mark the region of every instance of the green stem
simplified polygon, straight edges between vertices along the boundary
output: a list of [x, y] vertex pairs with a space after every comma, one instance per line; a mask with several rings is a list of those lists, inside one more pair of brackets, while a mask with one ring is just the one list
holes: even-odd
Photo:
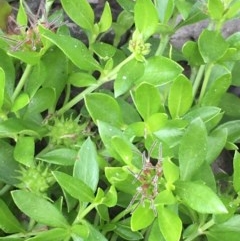
[[207, 230], [215, 224], [213, 219], [211, 219], [211, 220], [203, 225], [204, 226], [199, 227], [198, 231], [195, 233], [194, 233], [185, 240], [186, 241], [192, 241], [194, 240], [199, 236], [203, 235], [206, 230]]
[[207, 65], [205, 69], [205, 74], [203, 82], [201, 89], [200, 95], [199, 97], [199, 101], [200, 103], [202, 99], [206, 91], [206, 90], [209, 80], [212, 69], [214, 65], [211, 63]]
[[193, 84], [193, 96], [195, 96], [196, 98], [197, 92], [201, 83], [202, 79], [205, 69], [205, 65], [201, 65], [199, 69]]
[[158, 56], [163, 55], [164, 52], [167, 45], [169, 41], [169, 35], [162, 35], [160, 39], [160, 43], [157, 50], [155, 54], [155, 56]]
[[214, 220], [212, 219], [206, 223], [202, 226], [200, 230], [203, 232], [201, 233], [203, 233], [215, 224]]
[[11, 185], [6, 184], [0, 191], [0, 196], [4, 195], [5, 193], [11, 189]]
[[16, 87], [12, 96], [12, 100], [14, 103], [14, 101], [21, 91], [24, 85], [32, 70], [32, 68], [33, 66], [28, 64], [25, 69], [23, 74], [20, 80], [19, 81], [18, 85]]
[[79, 102], [83, 99], [84, 99], [85, 95], [86, 95], [92, 92], [98, 88], [105, 83], [110, 81], [114, 79], [121, 68], [123, 66], [134, 58], [134, 54], [132, 54], [129, 56], [106, 75], [101, 77], [100, 78], [96, 84], [90, 86], [80, 93], [70, 101], [57, 111], [57, 115], [61, 115]]
[[80, 211], [77, 216], [74, 222], [74, 223], [78, 223], [80, 221], [93, 209], [98, 205], [95, 203], [91, 203], [91, 204], [84, 209], [85, 210], [80, 210]]

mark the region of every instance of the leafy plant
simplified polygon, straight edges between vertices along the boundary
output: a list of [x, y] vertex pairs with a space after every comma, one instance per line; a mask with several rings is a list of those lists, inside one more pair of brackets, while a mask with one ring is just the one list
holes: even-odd
[[[226, 21], [239, 17], [240, 3], [234, 0], [213, 0], [203, 1], [181, 0], [117, 0], [122, 10], [113, 22], [110, 4], [106, 1], [100, 19], [96, 21], [94, 12], [87, 0], [61, 0], [62, 8], [69, 18], [83, 30], [87, 40], [84, 42], [71, 36], [69, 26], [63, 20], [63, 11], [51, 12], [53, 1], [48, 0], [40, 5], [38, 13], [34, 16], [23, 0], [19, 4], [14, 31], [9, 20], [12, 7], [5, 1], [0, 2], [0, 26], [2, 30], [0, 38], [0, 188], [0, 240], [59, 241], [63, 240], [86, 241], [104, 240], [195, 241], [205, 240], [238, 241], [240, 232], [239, 198], [240, 186], [240, 155], [238, 151], [240, 128], [239, 98], [228, 91], [231, 86], [239, 86], [239, 70], [240, 56], [239, 33], [235, 33], [225, 39], [221, 34], [221, 30]], [[197, 41], [187, 41], [180, 51], [169, 44], [171, 36], [183, 26], [198, 22], [208, 18], [209, 26], [202, 31]], [[232, 160], [232, 172], [215, 172], [213, 166], [222, 152], [234, 153]], [[190, 69], [190, 74], [185, 74], [180, 62], [184, 60]], [[103, 41], [112, 31], [115, 37], [108, 42]], [[122, 38], [128, 31], [131, 36], [125, 42]], [[176, 21], [180, 15], [182, 21]]]

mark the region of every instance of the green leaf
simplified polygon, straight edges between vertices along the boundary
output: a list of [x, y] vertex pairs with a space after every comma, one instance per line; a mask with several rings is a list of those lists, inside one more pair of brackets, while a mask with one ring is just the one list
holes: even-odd
[[151, 0], [138, 0], [135, 5], [134, 10], [134, 18], [136, 27], [139, 31], [144, 37], [144, 39], [148, 39], [152, 34], [154, 34], [157, 28], [158, 22], [158, 14], [154, 5]]
[[0, 229], [7, 233], [24, 232], [24, 230], [22, 226], [20, 224], [16, 218], [12, 213], [5, 202], [4, 201], [0, 199], [0, 217], [1, 215], [0, 224]]
[[96, 70], [100, 70], [100, 67], [98, 63], [93, 57], [91, 53], [87, 48], [80, 40], [73, 38], [69, 36], [62, 35], [58, 35], [49, 30], [46, 29], [42, 27], [39, 27], [39, 30], [42, 35], [54, 44], [63, 51], [63, 52], [74, 64], [82, 70], [89, 70], [91, 71]]
[[221, 107], [227, 116], [236, 117], [234, 118], [239, 118], [240, 116], [240, 112], [239, 108], [240, 102], [240, 98], [234, 94], [230, 93], [225, 93], [222, 97], [221, 101], [219, 106]]
[[107, 123], [102, 121], [97, 121], [98, 129], [101, 139], [103, 142], [106, 149], [108, 153], [116, 158], [119, 157], [115, 150], [112, 146], [112, 143], [108, 140], [111, 140], [113, 136], [117, 136], [125, 138], [124, 137], [124, 136], [120, 129], [116, 128], [116, 127], [111, 125]]
[[[12, 96], [13, 92], [15, 88], [15, 71], [14, 62], [12, 58], [8, 55], [6, 53], [4, 50], [0, 49], [0, 66], [3, 70], [5, 74], [5, 83], [4, 83], [5, 89], [5, 93], [9, 95], [10, 96]], [[3, 78], [3, 74], [1, 70], [1, 78]], [[2, 85], [3, 83], [3, 82], [1, 83]], [[1, 13], [0, 15], [1, 17]]]
[[22, 93], [18, 96], [17, 97], [16, 99], [15, 99], [11, 109], [12, 112], [16, 112], [25, 107], [30, 101], [29, 97], [27, 93]]
[[134, 12], [133, 11], [135, 4], [132, 0], [117, 0], [118, 4], [125, 10], [130, 12]]
[[183, 46], [182, 51], [184, 56], [187, 60], [190, 65], [195, 66], [199, 66], [205, 63], [199, 51], [199, 48], [197, 43], [193, 41], [187, 41]]
[[153, 114], [154, 114], [161, 111], [159, 110], [162, 110], [162, 106], [160, 93], [158, 89], [154, 86], [150, 84], [146, 83], [143, 83], [138, 86], [133, 94], [133, 100], [136, 107], [138, 111], [144, 120], [146, 120]]
[[54, 164], [62, 166], [73, 166], [75, 163], [77, 156], [77, 151], [75, 150], [65, 148], [61, 148], [59, 149], [55, 149], [37, 156], [36, 159], [47, 162], [47, 163]]
[[139, 240], [143, 239], [143, 235], [139, 232], [133, 232], [130, 228], [129, 226], [119, 223], [116, 224], [116, 230], [115, 228], [114, 232], [121, 237], [126, 240]]
[[172, 17], [175, 6], [174, 0], [160, 0], [156, 1], [156, 4], [158, 12], [159, 17], [162, 23], [163, 23], [167, 24], [171, 17]]
[[191, 106], [193, 101], [192, 86], [191, 82], [183, 75], [181, 75], [175, 79], [172, 84], [169, 92], [168, 103], [169, 110], [172, 117], [172, 118], [176, 118], [180, 117], [186, 113], [189, 109]]
[[[165, 204], [167, 205], [171, 205], [176, 204], [177, 201], [175, 197], [172, 192], [173, 191], [166, 190], [162, 190], [164, 191], [160, 191], [154, 200], [154, 204], [157, 206]], [[171, 185], [172, 189], [174, 189], [174, 187], [175, 186]], [[166, 184], [166, 188], [168, 188], [168, 186], [170, 185]]]
[[20, 26], [27, 26], [28, 22], [28, 18], [27, 14], [23, 5], [23, 1], [21, 0], [19, 2], [19, 4], [17, 16], [17, 24]]
[[40, 71], [40, 76], [37, 78], [41, 80], [42, 76], [41, 75], [45, 76], [45, 78], [42, 86], [45, 88], [50, 88], [54, 89], [56, 97], [55, 104], [55, 105], [63, 91], [66, 86], [68, 76], [69, 66], [68, 60], [64, 53], [58, 48], [56, 47], [52, 47], [50, 51], [49, 51], [41, 58], [42, 64], [43, 66], [39, 66], [41, 73]]
[[148, 240], [149, 241], [166, 241], [161, 232], [159, 228], [158, 220], [156, 219], [153, 223], [153, 225], [152, 225]]
[[[46, 79], [46, 75], [47, 69], [46, 71], [47, 63], [46, 66], [42, 60], [40, 62], [33, 67], [32, 66], [32, 70], [28, 77], [28, 80], [25, 84], [24, 89], [25, 91], [29, 96], [31, 99], [37, 91], [42, 85], [43, 83]], [[50, 73], [50, 70], [49, 71]]]
[[[182, 72], [183, 68], [174, 61], [168, 58], [161, 56], [155, 56], [149, 58], [146, 63], [145, 70], [143, 76], [136, 83], [136, 84], [144, 82], [158, 86], [164, 85], [171, 82]], [[158, 67], [161, 66], [161, 68]]]
[[214, 174], [212, 169], [210, 165], [206, 163], [204, 163], [199, 169], [196, 173], [192, 179], [192, 181], [196, 181], [197, 182], [202, 183], [209, 187], [215, 192], [216, 192], [216, 183]]
[[182, 202], [191, 208], [200, 213], [222, 214], [227, 213], [227, 209], [219, 198], [208, 186], [201, 184], [192, 182], [184, 181], [177, 181], [175, 184], [176, 189], [175, 190], [176, 194], [181, 198]]
[[28, 113], [39, 113], [44, 111], [52, 107], [55, 103], [55, 99], [56, 97], [54, 89], [50, 88], [43, 88], [39, 89], [30, 101], [30, 102], [27, 109]]
[[214, 20], [221, 20], [219, 19], [223, 18], [223, 16], [225, 8], [224, 3], [222, 0], [210, 0], [207, 5], [209, 16]]
[[240, 231], [239, 227], [240, 223], [240, 215], [234, 215], [234, 216], [230, 218], [230, 219], [223, 223], [214, 225], [214, 226], [208, 230], [207, 235], [209, 241], [220, 241], [218, 240], [225, 241], [230, 241], [228, 240], [234, 241], [238, 241], [239, 239]]
[[229, 142], [235, 143], [236, 142], [240, 140], [240, 120], [236, 120], [232, 121], [229, 121], [222, 124], [218, 126], [216, 130], [222, 129], [226, 129], [228, 133], [227, 140]]
[[89, 234], [89, 228], [85, 225], [76, 224], [71, 227], [72, 234], [74, 234], [78, 236], [79, 239], [79, 236], [83, 238], [87, 238]]
[[10, 15], [12, 10], [11, 6], [7, 1], [3, 0], [1, 0], [0, 3], [0, 29], [4, 30], [4, 32], [7, 28], [7, 19], [9, 15]]
[[94, 25], [94, 13], [88, 1], [86, 0], [70, 0], [72, 1], [66, 0], [61, 0], [62, 6], [64, 10], [71, 19], [78, 25], [84, 29], [88, 30], [91, 32], [93, 31]]
[[165, 143], [171, 148], [177, 145], [181, 142], [181, 139], [187, 125], [188, 125], [187, 121], [180, 119], [176, 119], [174, 120], [167, 120], [163, 126], [158, 130], [155, 133], [154, 131], [154, 135], [158, 137], [158, 139], [163, 141]]
[[20, 190], [16, 190], [11, 192], [14, 201], [18, 208], [27, 215], [36, 221], [50, 226], [51, 227], [60, 227], [64, 228], [68, 227], [68, 223], [65, 218], [59, 210], [51, 203], [45, 199], [41, 197], [27, 191]]
[[236, 151], [234, 156], [233, 163], [233, 170], [234, 168], [233, 177], [233, 185], [234, 189], [236, 192], [240, 192], [240, 153]]
[[91, 75], [87, 73], [83, 72], [77, 72], [70, 74], [68, 80], [68, 82], [72, 85], [76, 87], [86, 87], [90, 86], [94, 84], [96, 84], [96, 79]]
[[208, 131], [212, 129], [218, 124], [221, 119], [223, 115], [220, 108], [213, 106], [205, 106], [203, 107], [198, 107], [193, 109], [186, 114], [183, 118], [188, 121], [190, 122], [197, 118], [201, 118], [205, 125]]
[[168, 118], [167, 114], [163, 113], [156, 113], [152, 115], [145, 121], [146, 125], [146, 128], [148, 128], [144, 131], [148, 132], [146, 134], [150, 133], [155, 132], [164, 127], [166, 124], [168, 120]]
[[207, 149], [207, 133], [206, 128], [204, 124], [200, 118], [198, 118], [191, 122], [186, 131], [184, 135], [180, 144], [179, 151], [179, 161], [180, 175], [182, 180], [190, 180], [195, 173], [198, 169], [204, 162], [206, 157]]
[[54, 171], [53, 174], [55, 178], [61, 187], [65, 190], [73, 197], [81, 201], [86, 202], [92, 202], [94, 199], [94, 194], [91, 188], [81, 180], [71, 176], [62, 172]]
[[45, 134], [46, 129], [33, 122], [16, 118], [10, 118], [5, 121], [0, 122], [0, 137], [8, 137], [12, 138], [17, 139], [18, 135], [21, 134], [25, 134], [39, 138], [42, 134], [45, 135], [46, 133]]
[[182, 228], [182, 224], [181, 220], [178, 215], [171, 210], [161, 205], [157, 207], [158, 215], [158, 221], [161, 232], [166, 241], [179, 241], [181, 236]]
[[106, 205], [108, 207], [114, 207], [117, 203], [117, 192], [114, 186], [111, 185], [105, 196], [104, 196], [102, 200], [102, 204]]
[[34, 159], [35, 147], [34, 138], [32, 137], [24, 136], [20, 136], [17, 141], [16, 145], [14, 149], [14, 156], [15, 160], [24, 165], [29, 167], [33, 165], [34, 165]]
[[80, 179], [89, 187], [94, 191], [96, 191], [99, 179], [99, 168], [97, 158], [98, 160], [97, 151], [94, 142], [93, 143], [89, 137], [82, 145], [78, 153], [76, 162], [75, 163], [73, 171], [73, 176], [79, 179]]
[[208, 137], [207, 147], [212, 147], [207, 149], [206, 161], [209, 165], [210, 164], [215, 161], [222, 151], [227, 141], [227, 138], [228, 134], [227, 129], [215, 129]]
[[108, 2], [105, 2], [105, 3], [102, 15], [101, 16], [100, 20], [98, 24], [99, 28], [99, 31], [100, 33], [105, 32], [110, 28], [112, 23], [112, 19], [111, 8]]
[[132, 231], [137, 231], [148, 227], [153, 221], [155, 217], [154, 212], [151, 208], [150, 206], [150, 202], [146, 202], [145, 201], [144, 206], [140, 204], [134, 211], [132, 214], [131, 221], [131, 227]]
[[120, 127], [123, 125], [123, 122], [121, 110], [117, 102], [114, 98], [109, 95], [102, 93], [92, 93], [86, 96], [85, 97], [85, 101], [87, 109], [95, 123], [97, 123], [97, 119], [108, 123], [115, 126]]
[[0, 181], [2, 181], [7, 184], [14, 185], [19, 182], [16, 178], [16, 174], [18, 170], [19, 172], [19, 163], [15, 161], [15, 160], [13, 157], [13, 148], [10, 144], [6, 142], [1, 139], [0, 142]]
[[5, 74], [4, 70], [0, 67], [0, 87], [1, 85], [0, 92], [0, 109], [1, 109], [4, 102], [4, 95], [5, 89], [4, 91], [5, 87]]
[[85, 220], [83, 223], [85, 225], [86, 225], [89, 230], [89, 236], [85, 239], [83, 240], [86, 241], [108, 241], [103, 235], [103, 233], [102, 235], [98, 229], [97, 231], [97, 228], [92, 225], [91, 224], [86, 222]]
[[127, 64], [122, 67], [117, 74], [117, 77], [115, 81], [114, 82], [114, 93], [115, 97], [119, 97], [120, 95], [124, 94], [133, 87], [135, 82], [140, 78], [141, 78], [144, 72], [144, 64], [134, 59]]
[[112, 145], [113, 147], [119, 155], [123, 161], [124, 161], [126, 165], [131, 165], [133, 154], [131, 148], [131, 143], [127, 140], [118, 136], [113, 136], [111, 140]]
[[123, 193], [128, 193], [134, 195], [136, 192], [136, 188], [137, 188], [139, 184], [136, 182], [136, 178], [130, 173], [130, 171], [123, 167], [106, 167], [105, 170], [105, 175], [108, 181], [119, 190], [125, 192]]
[[212, 31], [205, 29], [200, 35], [198, 41], [199, 46], [199, 50], [205, 62], [208, 63], [214, 62], [221, 58], [226, 52], [228, 48], [228, 44], [225, 39], [224, 39], [220, 33], [213, 31]]
[[224, 13], [226, 19], [231, 19], [235, 17], [235, 16], [239, 14], [240, 6], [240, 2], [238, 1], [232, 1], [230, 5], [229, 5], [226, 13]]
[[91, 49], [98, 55], [100, 59], [107, 60], [111, 58], [115, 55], [117, 49], [113, 46], [109, 44], [107, 44], [103, 42], [96, 42], [91, 45]]
[[44, 52], [34, 52], [31, 50], [27, 51], [26, 49], [26, 51], [22, 51], [8, 52], [8, 56], [9, 55], [20, 60], [25, 63], [31, 65], [35, 65], [39, 63], [42, 56]]
[[[127, 30], [131, 28], [131, 27], [134, 23], [134, 19], [133, 14], [127, 11], [123, 11], [118, 15], [117, 20], [117, 22], [113, 22], [112, 24], [112, 28], [113, 28], [115, 34], [114, 39], [114, 46], [118, 46], [121, 40], [121, 38]], [[135, 4], [131, 1], [133, 0], [121, 0], [122, 1], [127, 1], [134, 5]], [[117, 1], [119, 2], [120, 0], [119, 0]]]
[[30, 241], [59, 241], [66, 240], [70, 238], [69, 231], [67, 229], [59, 228], [55, 228], [50, 230], [40, 232], [34, 237], [25, 240]]
[[231, 84], [231, 74], [226, 74], [215, 80], [214, 83], [211, 84], [210, 88], [209, 88], [201, 101], [201, 105], [206, 106], [218, 106], [222, 99], [224, 95], [228, 89]]
[[168, 158], [163, 160], [162, 165], [164, 176], [167, 181], [167, 183], [173, 183], [177, 180], [179, 179], [179, 168]]

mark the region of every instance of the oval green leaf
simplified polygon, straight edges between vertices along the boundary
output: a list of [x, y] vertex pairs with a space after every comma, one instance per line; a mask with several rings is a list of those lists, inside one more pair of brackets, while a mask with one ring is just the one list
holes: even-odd
[[94, 13], [88, 1], [86, 0], [61, 0], [62, 6], [64, 10], [71, 19], [77, 24], [84, 29], [88, 30], [91, 32], [93, 31], [94, 25]]
[[4, 201], [0, 199], [0, 229], [4, 231], [6, 233], [25, 232], [22, 226], [20, 224], [16, 218], [12, 213], [5, 202]]
[[222, 214], [226, 213], [228, 212], [226, 208], [220, 199], [208, 186], [201, 184], [192, 182], [184, 181], [179, 181], [175, 183], [176, 190], [175, 188], [176, 193], [186, 205], [200, 213]]
[[83, 43], [79, 40], [69, 36], [65, 35], [58, 35], [42, 27], [39, 27], [39, 31], [40, 31], [42, 35], [54, 44], [63, 51], [68, 58], [78, 67], [83, 70], [88, 70], [92, 71], [101, 69], [98, 63], [93, 57], [91, 53]]
[[131, 219], [131, 228], [133, 231], [137, 231], [148, 227], [152, 223], [155, 218], [154, 211], [151, 209], [150, 204], [149, 202], [145, 202], [144, 205], [140, 204], [133, 213]]
[[182, 180], [190, 180], [194, 174], [198, 169], [204, 162], [206, 157], [207, 149], [207, 133], [206, 128], [204, 124], [200, 118], [198, 118], [191, 122], [186, 131], [184, 135], [180, 144], [179, 151], [179, 160], [180, 176]]
[[90, 94], [85, 97], [85, 101], [87, 109], [96, 124], [98, 119], [99, 120], [100, 120], [108, 123], [115, 126], [120, 127], [123, 125], [123, 122], [121, 110], [117, 102], [114, 98], [109, 95], [102, 93], [94, 93]]
[[161, 56], [156, 56], [149, 58], [146, 63], [145, 70], [145, 71], [142, 77], [135, 84], [145, 82], [158, 86], [159, 86], [172, 82], [178, 75], [182, 73], [183, 68], [178, 64], [174, 61], [168, 58]]
[[192, 85], [190, 81], [183, 75], [181, 75], [175, 80], [174, 80], [172, 84], [169, 92], [168, 103], [169, 110], [172, 117], [172, 118], [176, 118], [180, 117], [186, 113], [188, 111], [192, 104], [193, 100]]
[[133, 100], [136, 107], [138, 111], [144, 120], [146, 120], [152, 115], [163, 110], [162, 106], [160, 93], [158, 89], [154, 86], [152, 84], [146, 83], [141, 83], [137, 88], [133, 94]]
[[152, 1], [150, 0], [138, 0], [135, 5], [134, 12], [134, 18], [136, 27], [139, 31], [139, 32], [143, 34], [144, 38], [144, 39], [148, 39], [152, 34], [154, 34], [157, 28], [158, 22], [158, 14], [156, 9]]
[[62, 148], [58, 149], [55, 149], [43, 154], [36, 157], [36, 159], [47, 162], [47, 163], [54, 164], [62, 166], [73, 166], [75, 163], [77, 156], [77, 151], [72, 149]]
[[94, 194], [91, 188], [81, 180], [71, 176], [62, 172], [54, 171], [53, 174], [55, 178], [61, 187], [73, 197], [81, 201], [86, 202], [92, 202], [94, 199]]
[[80, 179], [95, 192], [98, 184], [99, 178], [99, 174], [98, 157], [96, 148], [94, 142], [93, 143], [89, 137], [82, 145], [77, 155], [77, 159], [74, 166], [73, 172], [73, 176], [79, 179]]
[[27, 191], [20, 190], [16, 190], [11, 192], [14, 201], [18, 208], [27, 215], [36, 221], [50, 226], [51, 227], [60, 227], [65, 228], [69, 226], [68, 223], [65, 218], [59, 210], [51, 203], [45, 199], [41, 197]]
[[161, 205], [157, 207], [158, 217], [158, 221], [160, 230], [164, 237], [166, 241], [179, 241], [181, 236], [182, 228], [182, 222], [178, 215], [171, 210]]
[[25, 136], [20, 136], [17, 141], [16, 145], [14, 149], [14, 156], [15, 160], [24, 165], [29, 167], [33, 165], [34, 165], [34, 161], [35, 145], [34, 139], [33, 137]]
[[217, 31], [212, 31], [205, 29], [200, 35], [198, 41], [199, 46], [199, 50], [201, 54], [202, 57], [206, 63], [210, 63], [216, 61], [222, 57], [226, 52], [228, 48], [228, 44], [224, 38], [222, 37], [221, 33], [215, 32]]

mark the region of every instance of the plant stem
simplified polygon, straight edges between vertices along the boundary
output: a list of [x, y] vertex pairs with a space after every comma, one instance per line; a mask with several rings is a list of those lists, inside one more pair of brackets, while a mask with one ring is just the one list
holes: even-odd
[[204, 73], [205, 67], [205, 65], [201, 65], [199, 69], [193, 84], [193, 95], [195, 98], [199, 87]]
[[74, 223], [78, 223], [80, 221], [93, 209], [98, 205], [95, 203], [91, 203], [90, 205], [86, 207], [83, 211], [81, 209], [77, 216], [74, 222]]
[[20, 80], [19, 81], [18, 85], [16, 87], [12, 96], [12, 101], [14, 101], [21, 91], [24, 85], [32, 70], [32, 68], [33, 66], [28, 64], [25, 69], [23, 74]]
[[162, 35], [160, 41], [160, 43], [157, 50], [155, 54], [155, 56], [159, 56], [164, 54], [162, 53], [164, 52], [167, 45], [169, 41], [169, 35]]
[[0, 191], [0, 196], [4, 195], [5, 193], [11, 189], [11, 185], [6, 184]]
[[199, 227], [198, 231], [195, 233], [194, 233], [189, 237], [184, 241], [191, 241], [195, 239], [197, 237], [204, 234], [205, 231], [209, 229], [209, 228], [215, 224], [214, 220], [212, 218], [211, 220], [204, 224], [203, 226]]
[[132, 54], [129, 56], [106, 75], [99, 78], [98, 83], [92, 85], [87, 88], [80, 93], [70, 101], [57, 111], [57, 115], [61, 115], [79, 102], [83, 99], [84, 99], [85, 95], [86, 95], [92, 92], [98, 88], [105, 83], [110, 81], [117, 77], [116, 76], [116, 75], [121, 68], [123, 66], [134, 58], [134, 54]]
[[214, 65], [211, 63], [210, 63], [206, 66], [205, 70], [205, 74], [203, 82], [201, 89], [200, 95], [199, 97], [199, 101], [200, 103], [205, 93], [209, 80], [212, 69]]

